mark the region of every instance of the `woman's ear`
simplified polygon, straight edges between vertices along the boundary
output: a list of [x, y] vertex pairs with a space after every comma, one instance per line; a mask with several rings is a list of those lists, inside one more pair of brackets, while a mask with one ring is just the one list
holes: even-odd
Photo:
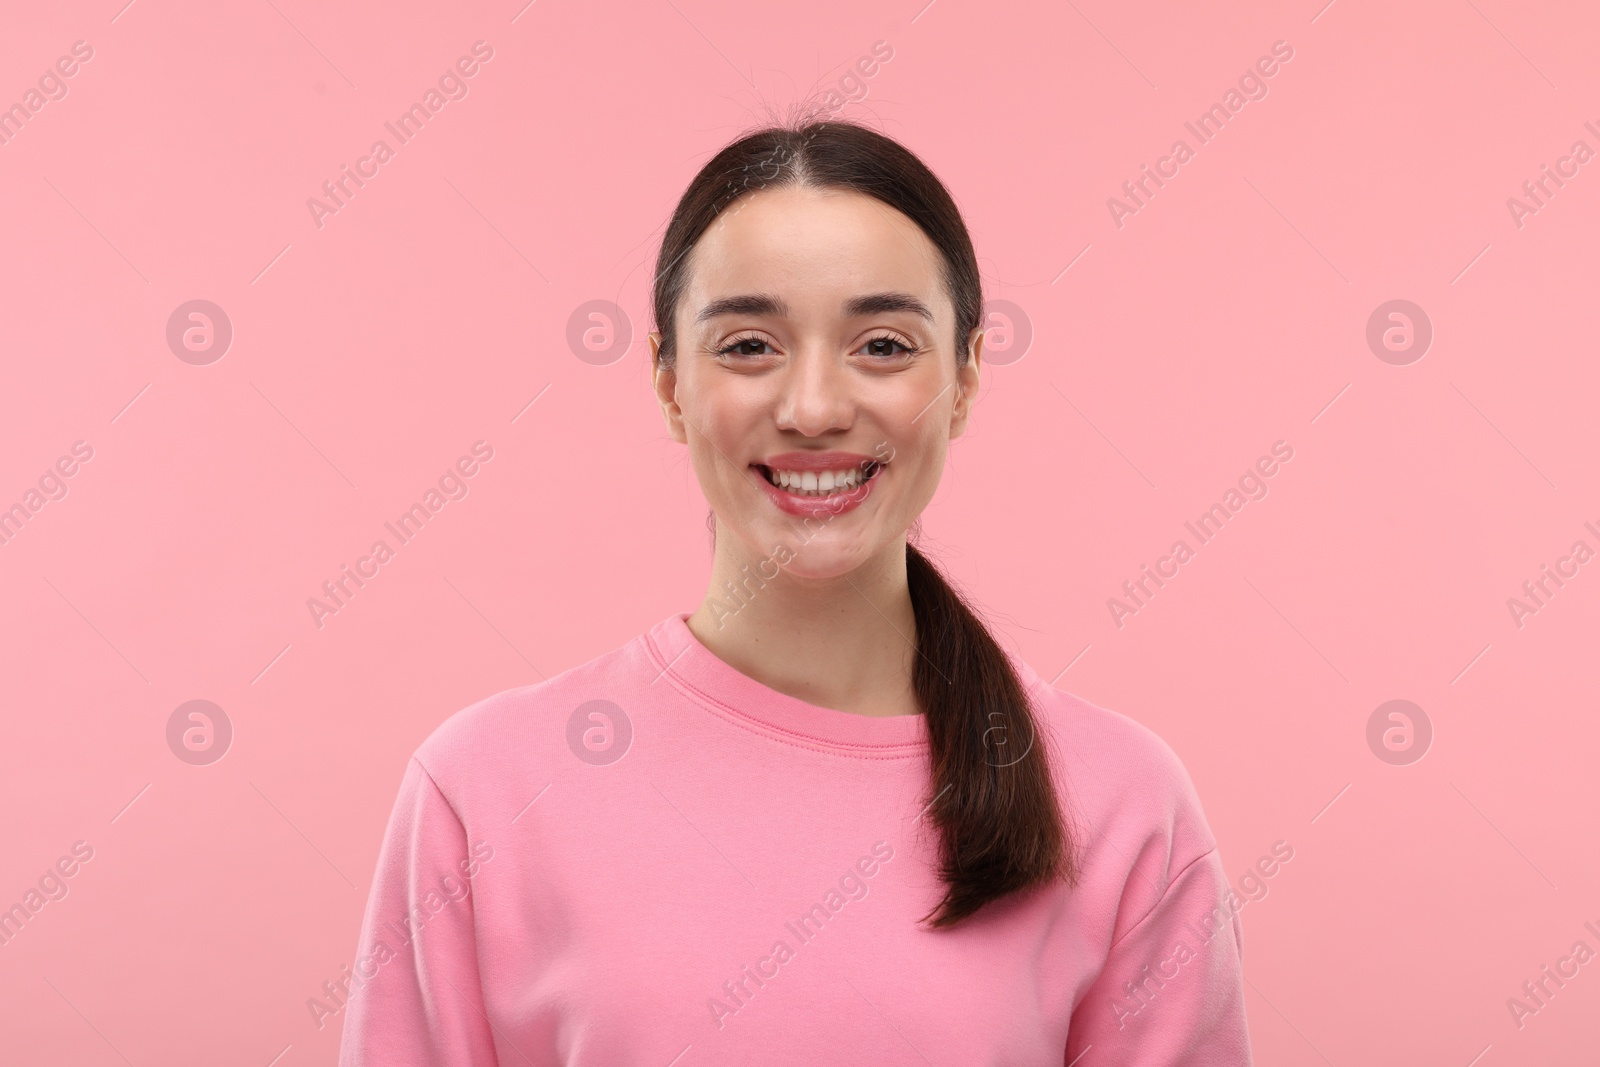
[[950, 439], [961, 436], [966, 427], [972, 404], [975, 400], [980, 382], [982, 344], [984, 335], [982, 327], [973, 330], [969, 336], [969, 358], [957, 371], [956, 389], [957, 393], [952, 409]]
[[647, 335], [651, 356], [650, 363], [652, 378], [652, 387], [656, 395], [670, 435], [679, 443], [687, 443], [682, 413], [676, 399], [677, 380], [675, 370], [663, 366], [660, 361], [661, 334], [652, 332]]

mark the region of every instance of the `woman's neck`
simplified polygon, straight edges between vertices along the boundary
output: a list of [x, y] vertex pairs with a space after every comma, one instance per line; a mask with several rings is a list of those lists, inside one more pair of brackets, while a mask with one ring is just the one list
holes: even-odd
[[716, 656], [735, 669], [774, 690], [818, 706], [870, 716], [920, 713], [912, 685], [916, 632], [907, 582], [904, 541], [900, 541], [853, 571], [828, 579], [798, 578], [769, 559], [747, 559], [732, 537], [719, 536], [707, 596], [686, 621], [692, 634]]

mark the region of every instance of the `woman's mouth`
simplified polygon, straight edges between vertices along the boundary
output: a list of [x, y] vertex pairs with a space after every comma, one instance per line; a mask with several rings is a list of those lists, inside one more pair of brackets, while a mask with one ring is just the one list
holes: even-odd
[[823, 469], [797, 469], [775, 465], [751, 464], [753, 475], [775, 505], [784, 512], [798, 516], [838, 515], [860, 506], [870, 494], [886, 464], [871, 459], [860, 463]]
[[769, 483], [796, 495], [813, 498], [821, 498], [855, 489], [874, 476], [881, 465], [875, 462], [870, 462], [863, 466], [835, 470], [813, 471], [795, 471], [776, 469], [762, 465], [756, 465]]

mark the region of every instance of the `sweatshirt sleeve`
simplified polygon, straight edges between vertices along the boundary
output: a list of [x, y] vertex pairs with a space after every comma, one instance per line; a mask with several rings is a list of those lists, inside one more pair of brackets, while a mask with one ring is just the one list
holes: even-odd
[[445, 1064], [482, 1067], [497, 1065], [495, 1047], [483, 1003], [476, 948], [472, 880], [489, 844], [471, 848], [462, 822], [422, 763], [413, 756], [407, 766], [381, 847], [352, 973], [354, 979], [344, 1017], [339, 1067], [403, 1067]]
[[1177, 874], [1149, 912], [1112, 944], [1101, 972], [1078, 1005], [1071, 1018], [1065, 1063], [1071, 1064], [1087, 1052], [1078, 1067], [1096, 1064], [1124, 1064], [1136, 1067], [1252, 1067], [1244, 1005], [1240, 903], [1224, 873], [1215, 847], [1190, 862]]

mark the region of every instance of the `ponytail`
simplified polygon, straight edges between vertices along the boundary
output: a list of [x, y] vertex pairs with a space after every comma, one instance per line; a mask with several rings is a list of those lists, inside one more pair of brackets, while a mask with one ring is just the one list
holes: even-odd
[[963, 597], [913, 544], [906, 544], [907, 577], [916, 626], [916, 651], [912, 682], [923, 712], [929, 738], [933, 797], [927, 813], [941, 832], [939, 868], [947, 891], [931, 916], [934, 929], [952, 926], [993, 899], [1062, 878], [1076, 885], [1078, 872], [1071, 839], [1057, 803], [1046, 748], [1027, 693], [1010, 660]]

